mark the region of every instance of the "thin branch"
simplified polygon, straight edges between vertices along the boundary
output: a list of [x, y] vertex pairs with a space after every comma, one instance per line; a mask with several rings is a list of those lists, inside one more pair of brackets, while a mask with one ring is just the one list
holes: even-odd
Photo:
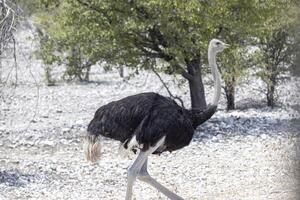
[[15, 68], [15, 79], [16, 83], [15, 81], [15, 86], [17, 86], [18, 78], [18, 65], [17, 61], [16, 46], [16, 41], [14, 37], [15, 36], [12, 36], [13, 46], [13, 56]]
[[175, 100], [178, 100], [183, 108], [185, 108], [183, 101], [180, 97], [176, 96], [173, 95], [166, 84], [161, 77], [158, 72], [154, 69], [153, 64], [150, 65], [150, 66], [152, 70], [159, 79], [163, 85], [166, 89], [170, 97]]
[[0, 8], [1, 12], [0, 17], [0, 55], [3, 53], [8, 43], [11, 41], [13, 36], [12, 31], [16, 30], [15, 27], [17, 23], [16, 18], [17, 14], [16, 13], [6, 2], [2, 0], [0, 3]]
[[[31, 66], [32, 68], [32, 61], [30, 56], [28, 57], [24, 51], [20, 51], [19, 54], [19, 58], [24, 59], [26, 64], [28, 65], [26, 67], [29, 71], [30, 75], [32, 78], [36, 87], [36, 100], [34, 110], [34, 112], [31, 118], [31, 120], [29, 120], [27, 125], [25, 129], [26, 130], [28, 130], [33, 122], [34, 122], [35, 118], [39, 111], [38, 109], [39, 105], [40, 95], [40, 86], [38, 82], [38, 81], [34, 75]], [[33, 45], [34, 41], [31, 41], [31, 45]]]
[[0, 25], [7, 19], [10, 13], [10, 9], [8, 9], [8, 11], [6, 13], [5, 17], [1, 20]]

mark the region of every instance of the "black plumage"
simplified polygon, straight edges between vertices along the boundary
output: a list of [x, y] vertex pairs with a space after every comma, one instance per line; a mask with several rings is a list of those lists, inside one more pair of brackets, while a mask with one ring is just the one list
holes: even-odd
[[100, 135], [122, 142], [125, 148], [134, 135], [138, 143], [142, 145], [142, 151], [146, 151], [151, 146], [164, 136], [166, 136], [163, 146], [156, 150], [154, 153], [160, 153], [164, 151], [174, 151], [188, 145], [192, 139], [195, 128], [209, 119], [215, 113], [217, 106], [210, 106], [205, 110], [188, 110], [181, 107], [173, 100], [167, 97], [162, 96], [156, 93], [143, 93], [130, 96], [117, 101], [111, 102], [99, 108], [96, 112], [88, 127], [88, 134], [96, 138]]

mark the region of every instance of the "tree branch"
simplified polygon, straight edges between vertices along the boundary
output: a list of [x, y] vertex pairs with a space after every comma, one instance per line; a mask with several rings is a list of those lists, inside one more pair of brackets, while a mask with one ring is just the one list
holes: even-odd
[[[16, 22], [17, 24], [16, 17], [16, 11], [5, 2], [7, 1], [0, 1], [0, 45], [0, 55], [2, 54], [8, 43], [12, 41], [13, 37], [13, 31], [15, 30]], [[10, 1], [7, 2], [12, 5], [14, 8], [14, 4], [10, 3]]]
[[161, 77], [158, 72], [154, 69], [153, 64], [150, 65], [150, 66], [153, 72], [154, 72], [161, 82], [166, 89], [170, 97], [175, 100], [178, 100], [183, 108], [185, 108], [183, 101], [180, 97], [176, 96], [173, 95], [166, 84]]
[[189, 81], [191, 81], [193, 78], [194, 77], [187, 72], [185, 71], [187, 70], [183, 69], [180, 65], [181, 69], [181, 75], [186, 79]]
[[105, 17], [108, 21], [109, 24], [112, 24], [112, 21], [109, 16], [105, 11], [100, 9], [89, 3], [81, 0], [76, 0], [78, 3], [90, 9], [91, 10], [92, 10], [100, 14]]

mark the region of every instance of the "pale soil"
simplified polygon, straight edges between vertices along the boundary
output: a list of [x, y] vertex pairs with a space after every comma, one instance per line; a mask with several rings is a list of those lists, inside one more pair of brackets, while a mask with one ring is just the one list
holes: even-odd
[[[97, 108], [106, 103], [129, 95], [147, 91], [154, 91], [167, 95], [159, 80], [149, 72], [141, 72], [140, 76], [132, 78], [128, 81], [123, 81], [116, 72], [104, 73], [102, 69], [92, 71], [92, 83], [78, 84], [59, 84], [53, 87], [44, 86], [43, 64], [30, 56], [33, 46], [24, 42], [24, 53], [19, 55], [18, 84], [17, 88], [10, 83], [14, 81], [15, 68], [6, 85], [1, 85], [0, 136], [0, 200], [29, 199], [124, 199], [126, 187], [126, 170], [133, 160], [119, 158], [117, 154], [119, 143], [108, 140], [103, 141], [103, 157], [97, 165], [91, 165], [85, 161], [82, 148], [82, 140], [87, 126]], [[263, 200], [267, 199], [278, 200], [297, 200], [299, 188], [299, 158], [300, 154], [299, 135], [299, 115], [296, 111], [299, 107], [299, 94], [294, 88], [300, 88], [299, 79], [291, 79], [279, 88], [281, 108], [270, 109], [266, 108], [252, 108], [263, 96], [256, 90], [264, 85], [257, 80], [245, 80], [245, 84], [238, 88], [237, 99], [239, 106], [250, 108], [228, 112], [224, 110], [224, 95], [221, 100], [219, 110], [210, 121], [201, 126], [189, 146], [173, 153], [165, 153], [160, 156], [150, 156], [149, 161], [149, 172], [161, 182], [186, 199], [223, 200]], [[137, 182], [134, 188], [135, 198], [139, 200], [158, 199], [167, 199], [154, 189], [142, 182]], [[174, 93], [180, 95], [187, 103], [189, 94], [186, 85], [178, 88], [172, 77], [164, 76]], [[11, 61], [2, 60], [2, 80], [9, 72]], [[210, 102], [212, 90], [207, 88], [206, 93]], [[26, 34], [20, 33], [20, 40], [25, 41]], [[210, 82], [207, 77], [206, 84]]]
[[[35, 109], [36, 101], [36, 90], [29, 86], [21, 86], [16, 89], [12, 103], [3, 109], [4, 117], [0, 135], [0, 199], [124, 199], [126, 184], [126, 170], [132, 161], [120, 159], [117, 154], [119, 143], [105, 139], [103, 146], [103, 158], [97, 165], [91, 165], [85, 161], [82, 148], [82, 138], [87, 125], [97, 107], [102, 104], [123, 95], [122, 90], [115, 88], [107, 95], [107, 90], [115, 84], [109, 86], [93, 84], [85, 85], [66, 85], [40, 88], [38, 109]], [[208, 122], [201, 127], [190, 145], [182, 150], [170, 154], [166, 152], [160, 156], [151, 156], [149, 160], [149, 169], [150, 173], [186, 199], [281, 199], [292, 200], [296, 199], [297, 181], [299, 177], [296, 152], [298, 129], [285, 112], [279, 109], [274, 111], [252, 110], [228, 112], [221, 110]], [[133, 189], [137, 199], [166, 199], [155, 190], [139, 181]], [[283, 125], [290, 124], [290, 128]]]

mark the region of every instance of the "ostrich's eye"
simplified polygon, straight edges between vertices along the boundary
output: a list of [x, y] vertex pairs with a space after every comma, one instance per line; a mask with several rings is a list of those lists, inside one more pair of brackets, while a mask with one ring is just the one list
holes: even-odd
[[218, 45], [222, 44], [220, 42], [216, 42], [217, 46]]

